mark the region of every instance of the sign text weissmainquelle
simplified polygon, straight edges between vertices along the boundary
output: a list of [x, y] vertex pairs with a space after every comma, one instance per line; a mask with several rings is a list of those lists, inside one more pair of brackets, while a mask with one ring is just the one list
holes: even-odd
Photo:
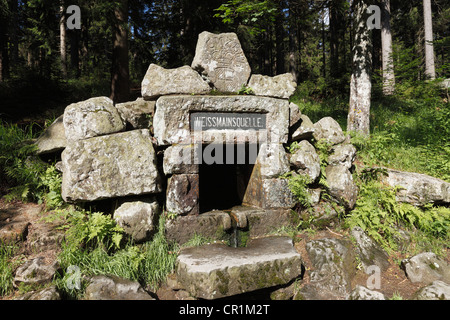
[[190, 125], [191, 131], [220, 130], [261, 130], [266, 129], [266, 114], [250, 113], [227, 113], [205, 112], [196, 112], [190, 114]]

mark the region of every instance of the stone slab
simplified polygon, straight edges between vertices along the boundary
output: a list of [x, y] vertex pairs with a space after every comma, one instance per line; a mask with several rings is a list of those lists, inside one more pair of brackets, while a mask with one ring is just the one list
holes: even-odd
[[[286, 143], [288, 138], [289, 122], [289, 102], [285, 100], [273, 98], [250, 96], [195, 96], [180, 95], [176, 96], [165, 96], [158, 99], [156, 105], [156, 110], [153, 123], [155, 137], [159, 145], [186, 144], [197, 142], [205, 143], [217, 141], [220, 137], [222, 141], [227, 141], [231, 138], [235, 141], [250, 141], [256, 137], [258, 141], [265, 140], [269, 140], [273, 142]], [[266, 114], [266, 124], [267, 130], [210, 130], [198, 132], [191, 132], [190, 115], [195, 112], [211, 112], [222, 113], [226, 112]]]
[[290, 237], [267, 237], [250, 240], [247, 247], [239, 248], [232, 248], [222, 244], [215, 244], [183, 249], [177, 259], [177, 279], [193, 296], [205, 299], [213, 299], [230, 296], [287, 283], [301, 275], [302, 261], [299, 253], [295, 249]]

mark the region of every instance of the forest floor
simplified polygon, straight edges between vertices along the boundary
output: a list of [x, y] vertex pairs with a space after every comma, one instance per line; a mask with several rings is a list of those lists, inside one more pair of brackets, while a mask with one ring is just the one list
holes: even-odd
[[[0, 198], [0, 237], [4, 239], [14, 239], [15, 254], [12, 260], [17, 267], [26, 260], [42, 256], [48, 262], [56, 260], [61, 248], [56, 241], [62, 237], [52, 237], [56, 242], [49, 241], [40, 247], [35, 245], [37, 241], [50, 238], [46, 235], [64, 234], [62, 230], [56, 230], [57, 225], [53, 225], [45, 220], [51, 213], [45, 210], [45, 206], [34, 203], [25, 203], [18, 201], [9, 203]], [[391, 252], [389, 258], [390, 266], [386, 271], [381, 273], [381, 279], [379, 292], [383, 293], [387, 299], [400, 299], [409, 300], [423, 284], [414, 284], [406, 277], [405, 273], [400, 267], [400, 262], [409, 256], [400, 252]], [[306, 269], [302, 284], [307, 284], [309, 281], [310, 261], [305, 247], [307, 242], [322, 238], [350, 239], [349, 231], [338, 228], [328, 228], [314, 232], [306, 232], [296, 235], [295, 248], [300, 253]], [[161, 300], [170, 300], [177, 299], [176, 293], [163, 284], [156, 293]], [[351, 285], [353, 289], [356, 285], [367, 286], [368, 275], [360, 268], [356, 273]], [[20, 290], [16, 290], [9, 295], [0, 298], [6, 300], [14, 299], [21, 294]], [[446, 248], [443, 258], [450, 263], [450, 250]]]

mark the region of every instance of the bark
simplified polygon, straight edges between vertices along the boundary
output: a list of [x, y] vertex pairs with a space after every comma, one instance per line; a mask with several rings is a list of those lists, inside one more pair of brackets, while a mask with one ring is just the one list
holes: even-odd
[[277, 75], [285, 73], [284, 48], [284, 32], [283, 15], [283, 11], [281, 0], [278, 3], [278, 13], [276, 17], [275, 24], [276, 49], [276, 73]]
[[383, 0], [381, 10], [382, 14], [381, 21], [382, 27], [381, 31], [382, 53], [383, 84], [383, 93], [386, 95], [393, 95], [395, 88], [395, 79], [393, 59], [392, 46], [392, 38], [390, 22], [390, 0]]
[[120, 5], [115, 10], [116, 23], [114, 29], [114, 37], [113, 58], [112, 65], [111, 98], [115, 103], [125, 102], [128, 101], [130, 89], [129, 84], [129, 70], [128, 47], [128, 30], [127, 26], [128, 12], [128, 0], [123, 0]]
[[433, 40], [432, 15], [431, 4], [431, 0], [423, 0], [424, 18], [425, 42], [425, 76], [429, 79], [435, 79], [436, 75], [435, 70], [434, 51]]
[[67, 79], [67, 63], [66, 44], [66, 24], [65, 9], [65, 5], [64, 0], [60, 0], [60, 58], [61, 68], [62, 74], [64, 79]]
[[370, 114], [371, 92], [371, 49], [370, 32], [366, 25], [367, 17], [367, 4], [363, 1], [355, 1], [354, 20], [354, 25], [355, 29], [354, 33], [353, 60], [353, 67], [350, 86], [350, 91], [349, 112], [347, 122], [347, 131], [353, 131], [368, 136], [370, 132]]

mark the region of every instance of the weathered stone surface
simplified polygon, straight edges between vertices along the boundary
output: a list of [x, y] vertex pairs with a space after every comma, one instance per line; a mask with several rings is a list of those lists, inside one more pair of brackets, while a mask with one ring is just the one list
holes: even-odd
[[326, 173], [327, 181], [329, 188], [329, 194], [333, 197], [342, 205], [349, 209], [353, 209], [356, 203], [358, 191], [357, 187], [354, 182], [351, 174], [349, 170], [343, 165], [328, 165], [326, 168]]
[[237, 92], [244, 85], [246, 85], [250, 76], [251, 70], [236, 33], [231, 33], [213, 34], [205, 31], [199, 34], [195, 55], [191, 67], [196, 70], [209, 79], [214, 86], [220, 91], [225, 92]]
[[141, 92], [144, 99], [148, 100], [157, 98], [162, 95], [179, 94], [207, 94], [211, 89], [207, 82], [203, 80], [199, 74], [189, 66], [185, 66], [174, 69], [166, 69], [155, 64], [151, 64], [148, 69], [146, 74], [142, 82]]
[[252, 89], [255, 95], [272, 97], [279, 98], [289, 99], [294, 93], [297, 87], [297, 84], [292, 74], [290, 73], [286, 73], [273, 77], [255, 74], [251, 76], [248, 86]]
[[315, 128], [313, 123], [307, 115], [301, 114], [300, 117], [301, 122], [299, 127], [294, 129], [294, 131], [291, 135], [291, 140], [294, 141], [305, 139], [308, 139], [313, 137], [313, 133], [315, 132]]
[[278, 179], [262, 179], [262, 187], [263, 195], [261, 208], [267, 209], [271, 209], [284, 208], [286, 209], [294, 207], [297, 202], [289, 187], [287, 179], [276, 178]]
[[355, 239], [356, 247], [356, 252], [362, 264], [365, 269], [370, 266], [375, 265], [379, 267], [381, 271], [385, 271], [390, 266], [387, 253], [375, 242], [359, 227], [354, 227], [351, 231], [351, 236]]
[[247, 227], [249, 230], [249, 238], [255, 238], [265, 236], [269, 234], [274, 230], [283, 227], [292, 226], [292, 218], [289, 209], [281, 209], [273, 210], [261, 209], [253, 207], [243, 206], [236, 206], [231, 209], [231, 214], [236, 216], [240, 216], [242, 221], [244, 220], [243, 216], [245, 216], [245, 220], [247, 221]]
[[291, 102], [289, 105], [290, 113], [290, 121], [289, 125], [290, 127], [294, 127], [301, 119], [301, 116], [302, 114], [297, 104]]
[[139, 98], [135, 101], [127, 102], [116, 105], [117, 110], [124, 121], [130, 125], [134, 129], [149, 129], [152, 125], [152, 121], [154, 114], [155, 109], [156, 101], [146, 101], [142, 98]]
[[37, 146], [37, 153], [38, 155], [51, 153], [61, 151], [65, 148], [67, 143], [64, 126], [63, 119], [63, 115], [61, 115], [47, 128], [45, 130], [35, 143]]
[[189, 240], [196, 234], [209, 238], [223, 241], [224, 233], [231, 228], [231, 219], [229, 214], [223, 211], [215, 210], [195, 216], [190, 215], [188, 216], [179, 216], [174, 219], [169, 219], [166, 221], [165, 228], [166, 238], [170, 241], [174, 241], [180, 244], [186, 243]]
[[199, 166], [196, 162], [196, 152], [197, 148], [192, 144], [187, 145], [174, 145], [166, 149], [164, 152], [163, 166], [164, 174], [168, 175], [175, 174], [197, 174], [199, 171]]
[[435, 280], [437, 281], [434, 281], [429, 285], [420, 289], [419, 291], [414, 294], [413, 300], [450, 300], [450, 284], [444, 282], [439, 280]]
[[75, 141], [118, 132], [125, 130], [125, 126], [117, 110], [114, 106], [112, 100], [106, 97], [96, 97], [67, 106], [64, 112], [63, 120], [66, 138], [69, 141]]
[[328, 159], [328, 163], [332, 165], [342, 165], [349, 169], [351, 168], [356, 156], [356, 148], [351, 144], [339, 144], [341, 145], [334, 146], [330, 155]]
[[178, 174], [172, 176], [168, 181], [166, 204], [166, 208], [168, 212], [175, 213], [179, 215], [195, 215], [199, 214], [199, 176], [196, 174]]
[[47, 265], [43, 257], [39, 257], [27, 261], [17, 269], [14, 280], [14, 285], [17, 287], [22, 283], [26, 285], [42, 284], [46, 283], [51, 282], [56, 273], [59, 268], [59, 264], [55, 261]]
[[156, 222], [160, 212], [160, 208], [158, 203], [155, 198], [144, 201], [135, 201], [125, 202], [116, 209], [114, 213], [114, 217], [118, 224], [123, 228], [125, 233], [129, 235], [135, 242], [141, 242], [149, 239], [156, 229]]
[[[289, 102], [285, 100], [265, 97], [247, 96], [166, 96], [158, 99], [153, 123], [155, 136], [159, 145], [163, 145], [201, 143], [207, 143], [215, 141], [218, 136], [223, 136], [222, 141], [227, 141], [227, 133], [236, 141], [248, 141], [252, 139], [259, 141], [264, 141], [268, 139], [272, 142], [287, 143], [289, 123]], [[217, 130], [213, 129], [197, 133], [191, 133], [190, 126], [190, 112], [211, 112], [266, 113], [266, 122], [267, 130], [263, 130], [259, 131], [238, 129], [239, 130]], [[260, 140], [261, 136], [264, 140]]]
[[314, 124], [315, 132], [314, 130], [313, 136], [317, 142], [322, 139], [334, 146], [335, 145], [341, 143], [346, 139], [341, 128], [337, 121], [330, 117], [325, 117], [320, 120]]
[[312, 182], [316, 181], [319, 177], [321, 172], [320, 163], [320, 159], [314, 147], [306, 140], [302, 140], [299, 144], [299, 147], [291, 157], [290, 162], [295, 171], [302, 175], [306, 175], [310, 178]]
[[349, 300], [386, 300], [384, 295], [380, 292], [372, 290], [370, 290], [367, 288], [363, 286], [357, 285], [353, 291], [349, 294], [348, 299]]
[[93, 277], [85, 292], [85, 299], [88, 300], [154, 300], [141, 286], [138, 282], [136, 282], [114, 276], [99, 275]]
[[298, 277], [301, 273], [301, 258], [294, 248], [291, 239], [286, 237], [268, 237], [249, 241], [248, 246], [243, 248], [232, 248], [219, 243], [200, 247], [183, 249], [177, 259], [177, 278], [184, 287], [195, 297], [207, 299], [213, 299], [230, 296], [259, 289], [285, 284]]
[[156, 166], [156, 157], [151, 138], [148, 130], [136, 130], [128, 132], [77, 141], [69, 144], [62, 154], [63, 169], [62, 190], [62, 196], [65, 201], [89, 201], [131, 195], [149, 194], [161, 192], [160, 176]]
[[269, 179], [272, 178], [276, 178], [290, 171], [289, 162], [287, 158], [285, 150], [282, 144], [276, 143], [265, 143], [261, 145], [258, 155], [257, 160], [260, 163], [261, 177]]
[[398, 190], [396, 195], [397, 201], [410, 203], [414, 205], [423, 205], [427, 203], [450, 203], [450, 183], [424, 174], [387, 169], [388, 176], [382, 177], [383, 181], [392, 187], [400, 186], [402, 189]]
[[425, 252], [414, 256], [408, 259], [404, 259], [401, 264], [402, 269], [404, 270], [408, 278], [411, 282], [415, 283], [419, 282], [428, 284], [436, 280], [440, 280], [450, 284], [450, 266], [443, 260], [437, 257], [434, 253], [430, 252]]
[[61, 296], [56, 286], [52, 285], [52, 286], [39, 290], [38, 291], [28, 292], [21, 296], [13, 300], [18, 300], [23, 301], [27, 300], [34, 301], [50, 301], [61, 300]]
[[311, 262], [312, 270], [310, 273], [310, 283], [301, 288], [300, 292], [296, 295], [296, 299], [313, 300], [336, 300], [345, 299], [351, 290], [351, 282], [355, 274], [355, 254], [349, 241], [329, 238], [314, 240], [307, 243], [306, 248]]

